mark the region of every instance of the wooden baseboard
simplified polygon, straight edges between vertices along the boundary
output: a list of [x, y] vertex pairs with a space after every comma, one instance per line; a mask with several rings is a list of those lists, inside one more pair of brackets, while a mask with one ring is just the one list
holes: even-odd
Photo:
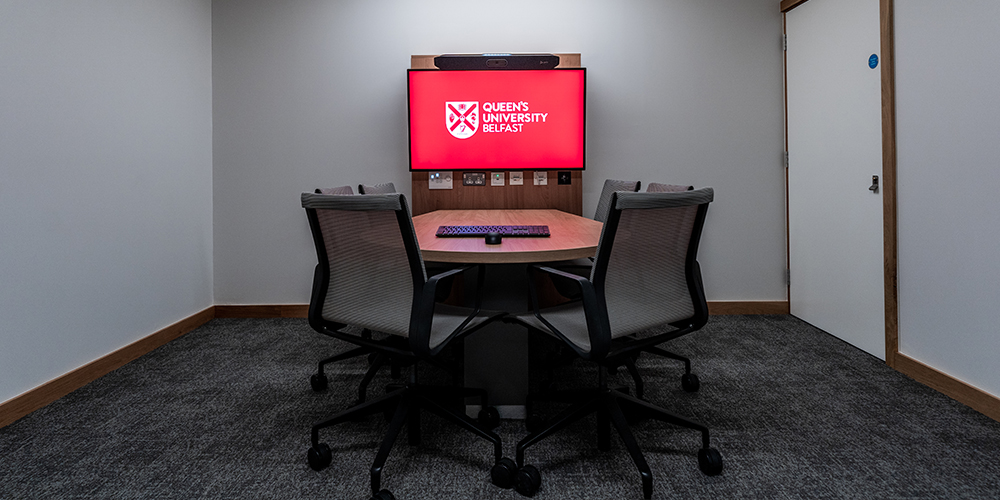
[[709, 315], [775, 315], [790, 314], [789, 301], [708, 301]]
[[306, 318], [308, 315], [308, 310], [309, 304], [278, 304], [276, 305], [219, 305], [215, 306], [215, 318]]
[[[216, 305], [215, 318], [306, 318], [308, 313], [308, 304], [282, 304], [278, 305]], [[708, 301], [710, 315], [740, 315], [745, 314], [754, 315], [789, 314], [789, 303], [785, 301]]]
[[215, 306], [206, 309], [106, 355], [85, 365], [0, 404], [0, 429], [84, 386], [100, 377], [189, 332], [213, 319]]
[[893, 357], [892, 367], [919, 382], [965, 405], [995, 420], [1000, 421], [1000, 398], [988, 393], [928, 366], [903, 354], [896, 352]]

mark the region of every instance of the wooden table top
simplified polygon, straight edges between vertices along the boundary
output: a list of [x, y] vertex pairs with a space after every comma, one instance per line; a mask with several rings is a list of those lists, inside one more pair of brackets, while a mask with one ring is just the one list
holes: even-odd
[[[557, 210], [537, 209], [533, 210], [439, 210], [413, 217], [413, 223], [423, 259], [427, 261], [458, 263], [532, 263], [591, 257], [595, 254], [603, 223]], [[442, 225], [548, 225], [551, 237], [504, 237], [500, 245], [487, 245], [483, 237], [435, 237], [436, 229]]]

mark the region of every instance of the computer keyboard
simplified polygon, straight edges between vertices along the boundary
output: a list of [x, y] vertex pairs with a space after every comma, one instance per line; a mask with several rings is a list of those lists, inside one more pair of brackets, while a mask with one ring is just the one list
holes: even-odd
[[481, 237], [491, 232], [495, 232], [504, 237], [549, 237], [550, 233], [547, 225], [458, 225], [456, 226], [439, 226], [435, 236], [440, 237]]

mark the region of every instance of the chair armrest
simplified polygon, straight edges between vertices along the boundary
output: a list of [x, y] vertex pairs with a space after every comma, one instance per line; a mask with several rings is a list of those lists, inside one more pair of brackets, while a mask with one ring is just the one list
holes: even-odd
[[583, 308], [586, 319], [591, 348], [589, 352], [577, 351], [585, 359], [602, 360], [610, 350], [610, 325], [607, 317], [606, 308], [600, 303], [595, 289], [592, 282], [587, 278], [544, 265], [532, 265], [528, 267], [529, 279], [529, 288], [532, 310], [536, 318], [557, 335], [565, 339], [567, 337], [542, 316], [538, 303], [538, 296], [535, 283], [534, 272], [540, 271], [576, 282], [580, 288]]
[[428, 282], [429, 284], [432, 280], [436, 283], [441, 280], [475, 267], [475, 265], [466, 265], [459, 267], [453, 268], [435, 275], [429, 277]]
[[[544, 265], [532, 265], [538, 270], [579, 282], [585, 281], [589, 282], [588, 278], [578, 275], [566, 272], [562, 270]], [[586, 266], [581, 266], [573, 265], [564, 267], [578, 267], [583, 268]]]
[[413, 310], [411, 314], [410, 342], [411, 350], [424, 357], [428, 357], [434, 354], [429, 348], [429, 338], [433, 320], [436, 294], [436, 288], [441, 280], [466, 271], [474, 267], [478, 268], [478, 280], [476, 294], [475, 305], [468, 317], [448, 336], [452, 337], [462, 331], [481, 311], [483, 282], [485, 278], [485, 264], [474, 264], [451, 269], [428, 278], [420, 292], [414, 294]]

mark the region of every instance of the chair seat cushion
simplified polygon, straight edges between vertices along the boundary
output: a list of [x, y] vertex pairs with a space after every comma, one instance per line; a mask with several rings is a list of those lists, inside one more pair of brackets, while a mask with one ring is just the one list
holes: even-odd
[[[581, 302], [577, 301], [539, 310], [541, 316], [562, 334], [563, 338], [576, 346], [583, 351], [589, 352], [591, 346], [584, 309]], [[535, 316], [533, 312], [526, 312], [514, 316], [515, 320], [531, 328], [537, 329], [556, 338], [560, 338]]]
[[[434, 349], [449, 339], [452, 334], [474, 310], [469, 308], [438, 303], [435, 306], [430, 338], [430, 348]], [[481, 310], [463, 329], [463, 331], [473, 329], [487, 321], [504, 313], [498, 311]]]

